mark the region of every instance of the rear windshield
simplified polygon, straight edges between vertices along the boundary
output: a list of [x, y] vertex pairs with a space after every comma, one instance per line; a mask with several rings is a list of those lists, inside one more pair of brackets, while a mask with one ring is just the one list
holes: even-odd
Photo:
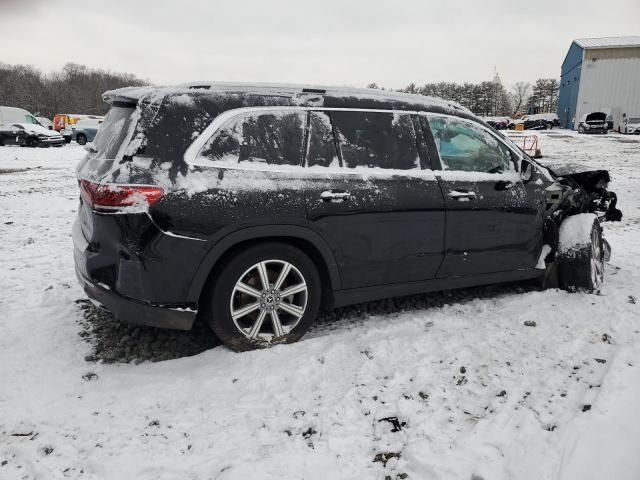
[[110, 159], [115, 159], [122, 145], [127, 138], [132, 125], [132, 119], [135, 108], [134, 106], [112, 106], [101, 124], [97, 135], [94, 140], [93, 149], [94, 156]]

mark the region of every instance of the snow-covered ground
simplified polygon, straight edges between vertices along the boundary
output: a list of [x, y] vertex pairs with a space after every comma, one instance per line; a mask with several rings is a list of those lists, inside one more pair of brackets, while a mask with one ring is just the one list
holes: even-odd
[[342, 309], [324, 321], [298, 344], [239, 354], [218, 346], [197, 355], [159, 362], [97, 363], [84, 360], [94, 350], [86, 339], [83, 294], [74, 277], [70, 229], [78, 202], [73, 168], [84, 152], [74, 144], [58, 149], [0, 148], [0, 463], [0, 479], [384, 479], [544, 480], [639, 479], [640, 471], [640, 137], [584, 136], [561, 130], [540, 133], [545, 159], [578, 161], [610, 170], [624, 220], [604, 227], [613, 252], [600, 295], [572, 294], [557, 290], [539, 291], [528, 286], [505, 286], [418, 297], [401, 301]]

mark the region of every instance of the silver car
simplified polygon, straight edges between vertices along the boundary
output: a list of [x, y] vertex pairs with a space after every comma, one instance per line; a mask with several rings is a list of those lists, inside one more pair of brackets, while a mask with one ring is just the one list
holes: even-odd
[[72, 140], [74, 140], [80, 145], [84, 145], [89, 142], [93, 141], [96, 135], [102, 120], [90, 119], [82, 120], [77, 122], [73, 131], [72, 136]]

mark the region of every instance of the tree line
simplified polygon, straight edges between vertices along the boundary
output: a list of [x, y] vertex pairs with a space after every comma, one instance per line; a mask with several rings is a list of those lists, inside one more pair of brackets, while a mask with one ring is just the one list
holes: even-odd
[[[105, 114], [109, 107], [101, 99], [102, 92], [120, 87], [145, 85], [151, 83], [128, 73], [118, 73], [96, 69], [73, 63], [68, 63], [60, 70], [46, 74], [36, 68], [26, 65], [11, 65], [0, 63], [0, 105], [23, 108], [39, 116], [50, 118], [59, 113]], [[558, 80], [553, 78], [540, 78], [533, 84], [526, 82], [518, 82], [508, 91], [497, 78], [493, 81], [456, 83], [452, 82], [427, 83], [421, 86], [412, 83], [399, 91], [437, 97], [457, 102], [481, 116], [511, 116], [521, 113], [544, 113], [556, 111], [559, 86]], [[370, 83], [368, 88], [380, 88], [376, 83]]]
[[120, 87], [144, 85], [150, 83], [131, 74], [125, 73], [115, 73], [68, 62], [61, 70], [46, 74], [36, 68], [26, 65], [11, 65], [0, 63], [0, 105], [23, 108], [38, 116], [43, 116], [51, 119], [56, 113], [70, 113], [104, 115], [108, 109], [101, 96], [103, 92]]
[[[518, 82], [508, 91], [499, 80], [472, 83], [468, 82], [462, 83], [447, 82], [427, 83], [421, 86], [412, 83], [399, 91], [403, 92], [438, 97], [459, 103], [478, 115], [483, 116], [511, 116], [529, 113], [555, 113], [557, 108], [559, 85], [558, 80], [553, 78], [540, 78], [533, 84], [526, 82]], [[367, 88], [381, 88], [375, 83], [370, 83]]]

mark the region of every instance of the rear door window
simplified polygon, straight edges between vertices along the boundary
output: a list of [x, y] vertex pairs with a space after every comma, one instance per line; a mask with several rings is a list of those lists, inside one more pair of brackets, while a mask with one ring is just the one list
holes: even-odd
[[352, 168], [361, 167], [404, 170], [419, 169], [420, 165], [413, 122], [409, 114], [393, 112], [343, 111], [333, 111], [331, 115], [345, 168]]
[[213, 136], [205, 145], [201, 151], [200, 156], [229, 165], [248, 164], [284, 165], [299, 166], [302, 162], [302, 150], [306, 119], [306, 113], [302, 111], [281, 110], [283, 111], [253, 112], [240, 114], [227, 121]]

